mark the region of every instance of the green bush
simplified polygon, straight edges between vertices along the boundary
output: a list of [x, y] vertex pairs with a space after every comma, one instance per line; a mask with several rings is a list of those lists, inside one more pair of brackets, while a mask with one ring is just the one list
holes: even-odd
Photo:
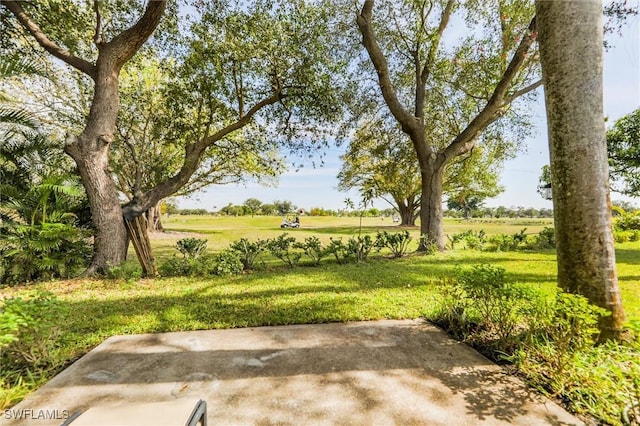
[[243, 271], [244, 267], [240, 254], [234, 250], [225, 250], [213, 256], [207, 270], [211, 270], [214, 274], [222, 276], [235, 275], [240, 273]]
[[324, 251], [325, 254], [334, 256], [338, 264], [344, 264], [350, 262], [362, 262], [366, 261], [371, 251], [374, 247], [375, 241], [368, 235], [363, 236], [350, 237], [345, 244], [341, 238], [337, 239], [330, 238], [330, 242]]
[[392, 257], [397, 258], [404, 256], [407, 252], [409, 244], [412, 239], [408, 231], [404, 230], [403, 232], [395, 233], [389, 233], [386, 231], [378, 232], [375, 241], [375, 245], [378, 249], [387, 248], [391, 251]]
[[614, 240], [617, 243], [624, 243], [629, 241], [632, 233], [631, 231], [626, 231], [614, 230], [613, 234]]
[[640, 240], [640, 231], [636, 230], [614, 230], [613, 234], [615, 243], [635, 242]]
[[632, 212], [628, 213], [623, 213], [614, 218], [614, 229], [620, 231], [631, 231], [636, 230], [640, 231], [640, 212]]
[[273, 256], [281, 260], [286, 265], [293, 269], [298, 264], [303, 253], [299, 251], [294, 251], [295, 237], [289, 237], [287, 233], [279, 235], [277, 238], [267, 240], [266, 247]]
[[53, 354], [60, 331], [58, 323], [64, 311], [62, 304], [53, 294], [40, 291], [26, 297], [10, 297], [0, 301], [0, 361], [4, 368], [43, 368], [50, 367], [54, 358]]
[[506, 280], [505, 269], [488, 265], [477, 265], [468, 270], [460, 270], [449, 284], [444, 289], [445, 296], [431, 319], [459, 339], [467, 341], [477, 347], [490, 351], [488, 355], [496, 359], [516, 347], [527, 322], [531, 322], [535, 316], [532, 307], [539, 306], [534, 293], [525, 286]]
[[207, 239], [188, 238], [177, 240], [176, 244], [176, 248], [179, 252], [183, 254], [184, 258], [196, 258], [202, 254], [206, 250], [207, 244]]
[[5, 228], [6, 235], [0, 249], [0, 283], [14, 284], [44, 279], [67, 278], [75, 275], [87, 266], [93, 249], [87, 241], [87, 233], [67, 223], [43, 223], [38, 225], [19, 225]]
[[589, 412], [596, 413], [601, 420], [608, 424], [619, 424], [624, 406], [633, 400], [634, 377], [640, 378], [640, 363], [636, 362], [640, 354], [640, 347], [636, 344], [622, 344], [611, 342], [600, 345], [594, 345], [598, 335], [598, 322], [600, 317], [609, 313], [601, 308], [592, 305], [582, 296], [564, 293], [559, 293], [548, 309], [548, 314], [540, 326], [530, 329], [530, 336], [508, 359], [514, 363], [533, 385], [568, 402], [572, 411], [579, 413]]
[[552, 227], [546, 227], [536, 235], [532, 244], [530, 248], [538, 250], [551, 249], [555, 249], [556, 244], [555, 237], [555, 229]]
[[497, 235], [493, 235], [488, 238], [488, 243], [493, 245], [493, 249], [500, 252], [507, 251], [513, 251], [517, 250], [519, 246], [519, 242], [511, 235], [503, 234], [499, 234]]
[[351, 259], [354, 259], [355, 262], [363, 262], [367, 260], [369, 254], [374, 246], [374, 240], [368, 235], [364, 235], [366, 236], [350, 237], [347, 241], [347, 251]]
[[332, 255], [335, 257], [337, 264], [344, 264], [348, 262], [350, 253], [348, 248], [343, 242], [341, 238], [336, 239], [330, 238], [330, 242], [325, 249], [325, 253], [328, 255]]
[[232, 243], [229, 248], [239, 253], [241, 261], [245, 270], [249, 270], [253, 269], [258, 256], [265, 251], [267, 245], [267, 241], [258, 239], [254, 243], [244, 238], [242, 238]]
[[484, 244], [487, 242], [486, 237], [486, 233], [482, 230], [475, 232], [469, 230], [466, 234], [464, 240], [467, 249], [482, 251], [484, 247]]
[[169, 277], [170, 276], [195, 276], [204, 277], [212, 275], [215, 273], [214, 268], [215, 264], [213, 255], [206, 254], [195, 258], [183, 258], [173, 257], [160, 264], [158, 271], [161, 276]]
[[187, 276], [191, 275], [191, 268], [189, 263], [186, 259], [182, 258], [172, 257], [163, 262], [159, 265], [158, 270], [160, 276], [167, 277], [183, 276]]
[[423, 253], [429, 255], [438, 252], [438, 246], [436, 242], [431, 239], [425, 234], [424, 234], [420, 236], [420, 242], [424, 245], [424, 249]]
[[293, 247], [303, 250], [306, 255], [310, 258], [311, 262], [315, 265], [320, 265], [321, 259], [327, 255], [327, 252], [323, 248], [320, 240], [316, 236], [306, 237], [303, 243], [297, 242], [293, 243]]
[[447, 237], [449, 241], [449, 247], [451, 250], [455, 250], [455, 246], [460, 242], [464, 241], [467, 236], [471, 231], [470, 230], [464, 232], [447, 235]]

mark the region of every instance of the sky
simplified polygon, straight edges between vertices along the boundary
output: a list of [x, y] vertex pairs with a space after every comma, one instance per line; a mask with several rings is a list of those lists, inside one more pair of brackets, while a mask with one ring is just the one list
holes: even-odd
[[[248, 198], [256, 198], [265, 203], [281, 200], [288, 200], [298, 207], [307, 210], [316, 207], [336, 210], [345, 208], [345, 199], [349, 198], [357, 203], [359, 199], [358, 191], [344, 192], [338, 191], [337, 175], [341, 167], [340, 156], [344, 151], [345, 146], [326, 149], [325, 165], [321, 168], [305, 167], [296, 171], [292, 169], [281, 175], [277, 186], [267, 187], [254, 183], [235, 185], [213, 186], [187, 198], [176, 198], [179, 208], [203, 208], [214, 212], [229, 204], [240, 205]], [[549, 162], [549, 155], [543, 89], [539, 88], [538, 100], [531, 104], [532, 118], [534, 127], [530, 137], [524, 142], [525, 148], [517, 157], [505, 163], [501, 177], [501, 183], [506, 190], [497, 197], [486, 200], [485, 205], [489, 207], [505, 206], [510, 207], [519, 206], [541, 208], [552, 208], [551, 201], [543, 200], [536, 190], [542, 167]], [[623, 29], [623, 36], [609, 36], [613, 47], [604, 53], [604, 108], [609, 127], [616, 120], [640, 107], [640, 17], [636, 16], [631, 18]], [[640, 200], [613, 193], [612, 200], [625, 200], [640, 206]], [[374, 207], [387, 208], [392, 207], [382, 200], [375, 200]]]

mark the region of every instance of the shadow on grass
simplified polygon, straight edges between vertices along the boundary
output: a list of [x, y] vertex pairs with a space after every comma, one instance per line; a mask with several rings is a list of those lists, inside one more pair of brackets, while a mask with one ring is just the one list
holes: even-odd
[[[389, 318], [416, 318], [424, 315], [433, 305], [440, 294], [439, 283], [444, 279], [452, 277], [457, 267], [486, 263], [487, 259], [480, 256], [460, 259], [444, 259], [425, 256], [418, 261], [414, 258], [394, 260], [383, 259], [373, 260], [368, 263], [343, 265], [329, 264], [319, 267], [299, 267], [293, 270], [276, 269], [227, 278], [158, 279], [154, 281], [148, 294], [140, 293], [135, 284], [115, 283], [117, 287], [109, 291], [117, 298], [98, 300], [94, 299], [66, 300], [72, 314], [67, 320], [68, 332], [81, 334], [98, 330], [107, 334], [134, 333], [197, 329], [332, 322]], [[551, 279], [549, 274], [539, 273], [512, 272], [507, 275], [515, 281], [543, 284]], [[491, 258], [491, 263], [512, 262], [514, 259], [497, 257]]]
[[[197, 238], [199, 234], [216, 235], [220, 235], [224, 233], [222, 230], [217, 230], [202, 228], [176, 228], [172, 227], [167, 229], [167, 233], [162, 236], [165, 238], [174, 238], [178, 239], [185, 238]], [[193, 234], [192, 236], [186, 237], [182, 235], [172, 235], [172, 233], [177, 233], [182, 232], [186, 233]]]
[[407, 230], [418, 229], [416, 228], [407, 228], [394, 225], [382, 225], [378, 226], [364, 226], [361, 228], [357, 226], [323, 227], [314, 228], [312, 227], [306, 227], [303, 229], [312, 231], [319, 234], [339, 235], [346, 238], [350, 236], [357, 236], [361, 232], [363, 235], [368, 234], [375, 234], [379, 231], [396, 232], [400, 232], [406, 229]]
[[619, 249], [615, 249], [616, 257], [616, 263], [624, 263], [634, 265], [640, 265], [640, 250]]

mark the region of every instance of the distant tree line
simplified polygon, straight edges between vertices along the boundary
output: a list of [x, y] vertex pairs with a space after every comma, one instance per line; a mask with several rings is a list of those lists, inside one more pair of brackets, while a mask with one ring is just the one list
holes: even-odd
[[470, 208], [456, 204], [448, 203], [448, 209], [444, 213], [445, 217], [462, 218], [548, 218], [553, 218], [553, 209], [546, 208], [520, 207], [507, 207], [503, 206], [495, 207], [481, 207]]
[[[309, 209], [301, 209], [292, 202], [287, 200], [282, 201], [278, 200], [268, 203], [264, 203], [254, 198], [249, 198], [241, 206], [230, 203], [226, 206], [219, 209], [192, 208], [180, 209], [173, 200], [167, 201], [162, 208], [162, 212], [171, 215], [209, 215], [232, 216], [274, 216], [292, 214], [298, 214], [301, 210], [305, 216], [361, 217], [398, 217], [398, 213], [394, 208], [380, 209], [374, 207], [363, 209], [328, 209], [320, 207], [313, 207]], [[486, 207], [481, 204], [464, 204], [458, 203], [454, 200], [449, 200], [443, 215], [453, 218], [553, 218], [553, 209], [516, 206], [507, 207], [503, 206], [493, 207]], [[623, 201], [614, 201], [613, 204], [618, 205], [626, 210], [634, 210], [633, 206]]]

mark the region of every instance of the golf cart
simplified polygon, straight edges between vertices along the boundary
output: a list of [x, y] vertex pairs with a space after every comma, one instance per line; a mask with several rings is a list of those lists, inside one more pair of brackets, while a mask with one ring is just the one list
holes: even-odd
[[288, 215], [283, 217], [283, 220], [280, 226], [282, 228], [298, 228], [300, 227], [300, 223], [299, 216], [297, 215]]

